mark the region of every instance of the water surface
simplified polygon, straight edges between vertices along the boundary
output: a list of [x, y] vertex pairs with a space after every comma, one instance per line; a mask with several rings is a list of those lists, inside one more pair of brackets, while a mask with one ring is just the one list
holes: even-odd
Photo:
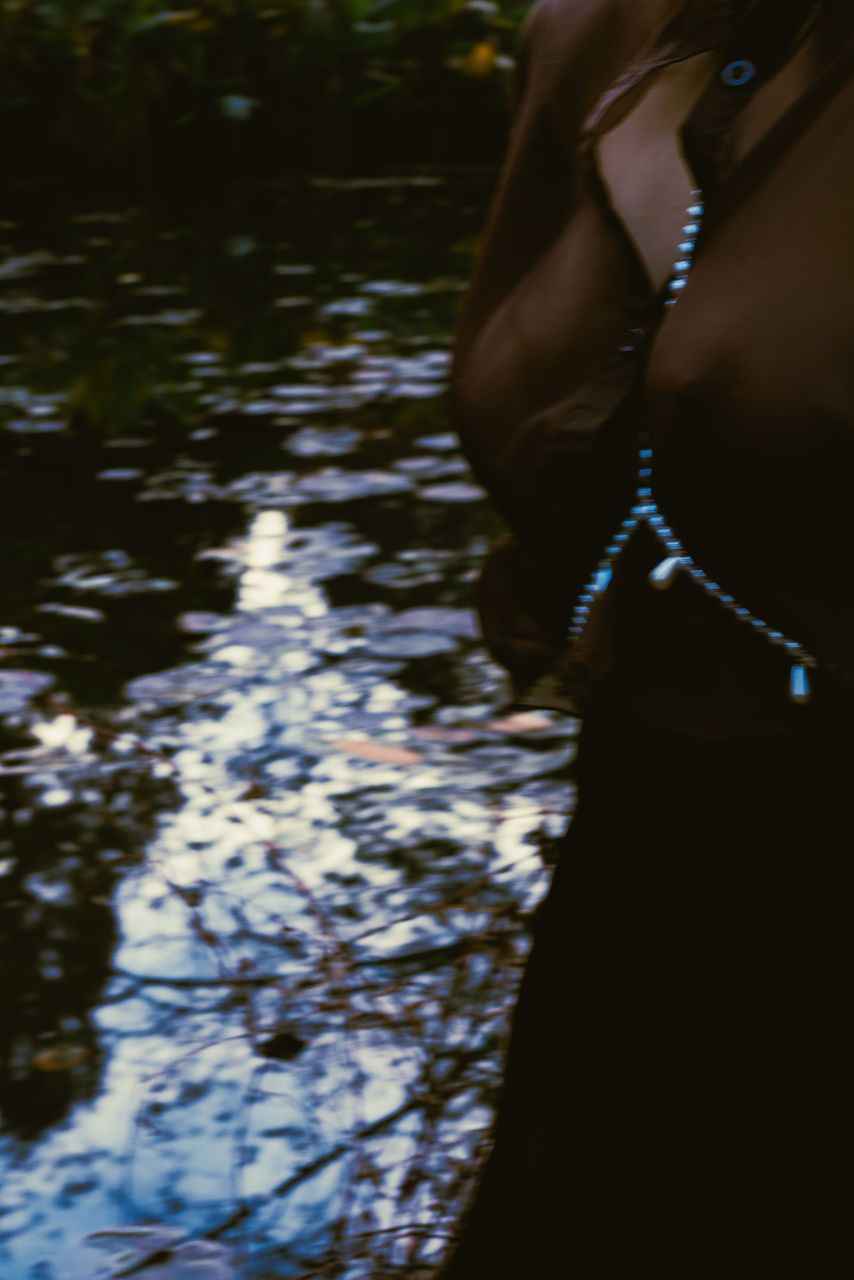
[[[549, 715], [507, 716], [501, 674], [483, 651], [470, 608], [473, 578], [497, 524], [452, 435], [445, 392], [451, 338], [491, 179], [415, 177], [265, 188], [190, 207], [94, 208], [47, 191], [18, 193], [0, 223], [0, 471], [4, 536], [0, 687], [2, 986], [0, 1273], [9, 1280], [89, 1280], [138, 1270], [156, 1280], [180, 1280], [181, 1238], [244, 1277], [421, 1275], [442, 1252], [485, 1144], [508, 1014], [546, 875], [543, 851], [565, 825], [575, 724]], [[150, 1233], [86, 1244], [87, 1233], [134, 1225]]]

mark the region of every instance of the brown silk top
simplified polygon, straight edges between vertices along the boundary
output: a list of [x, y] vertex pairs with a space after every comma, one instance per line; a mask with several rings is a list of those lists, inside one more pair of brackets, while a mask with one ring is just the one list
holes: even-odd
[[[812, 730], [854, 699], [854, 23], [847, 0], [689, 0], [540, 0], [529, 16], [521, 40], [515, 123], [474, 278], [463, 304], [452, 369], [451, 396], [456, 423], [469, 458], [512, 529], [487, 559], [477, 598], [487, 643], [512, 674], [516, 701], [574, 709], [599, 687], [659, 726], [709, 738], [755, 732]], [[600, 170], [602, 139], [628, 117], [663, 68], [706, 52], [709, 78], [681, 130], [684, 156], [705, 196], [706, 214], [687, 288], [668, 311]], [[683, 574], [666, 593], [650, 589], [646, 574], [665, 554], [645, 529], [635, 534], [583, 635], [570, 653], [565, 636], [573, 602], [632, 502], [640, 431], [654, 446], [654, 497], [694, 561], [752, 612], [803, 645], [821, 664], [808, 707], [787, 701], [787, 657], [722, 609]]]

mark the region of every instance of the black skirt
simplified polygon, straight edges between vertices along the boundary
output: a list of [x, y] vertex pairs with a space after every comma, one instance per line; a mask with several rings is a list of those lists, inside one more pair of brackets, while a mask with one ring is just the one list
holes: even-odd
[[821, 1259], [851, 1259], [854, 1249], [854, 870], [851, 812], [854, 774], [846, 724], [815, 734], [702, 743], [651, 728], [602, 707], [585, 721], [578, 754], [579, 804], [559, 856], [552, 888], [539, 912], [534, 943], [517, 1006], [491, 1155], [442, 1280], [527, 1280], [534, 1276], [617, 1277], [643, 1264], [668, 1277], [765, 1275], [775, 1264], [801, 1275], [835, 1274]]

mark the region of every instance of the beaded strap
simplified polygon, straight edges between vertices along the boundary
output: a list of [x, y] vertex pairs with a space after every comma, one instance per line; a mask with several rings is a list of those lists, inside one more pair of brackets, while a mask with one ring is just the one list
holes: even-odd
[[[643, 523], [658, 537], [667, 554], [648, 576], [653, 588], [668, 589], [678, 572], [685, 572], [709, 597], [718, 601], [722, 607], [772, 644], [786, 652], [791, 662], [788, 695], [793, 702], [803, 704], [810, 700], [809, 670], [818, 665], [816, 659], [802, 646], [768, 624], [741, 605], [694, 562], [661, 512], [652, 494], [652, 450], [647, 439], [642, 437], [639, 452], [638, 479], [633, 505], [598, 562], [594, 572], [576, 602], [569, 628], [569, 638], [573, 643], [579, 638], [589, 618], [593, 604], [607, 589], [616, 563], [633, 533]], [[683, 237], [668, 285], [667, 307], [673, 307], [684, 289], [690, 272], [704, 208], [701, 191], [694, 191], [686, 213], [688, 220], [682, 229]]]

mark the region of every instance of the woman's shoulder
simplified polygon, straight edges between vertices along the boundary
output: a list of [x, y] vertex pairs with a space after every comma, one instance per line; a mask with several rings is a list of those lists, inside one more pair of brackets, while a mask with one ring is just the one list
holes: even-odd
[[532, 35], [558, 38], [562, 36], [608, 34], [615, 39], [644, 30], [651, 33], [683, 6], [673, 0], [538, 0], [529, 10], [524, 20], [524, 29]]
[[532, 78], [558, 82], [566, 73], [592, 73], [595, 79], [599, 63], [618, 64], [622, 56], [635, 52], [649, 39], [674, 10], [674, 0], [537, 0], [526, 16], [521, 32], [519, 49], [520, 61]]

